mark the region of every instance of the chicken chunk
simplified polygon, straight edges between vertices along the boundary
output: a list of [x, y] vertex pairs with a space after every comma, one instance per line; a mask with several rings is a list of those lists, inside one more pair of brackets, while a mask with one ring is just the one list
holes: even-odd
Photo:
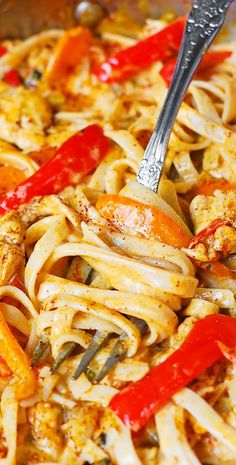
[[49, 402], [39, 402], [29, 409], [29, 422], [31, 426], [31, 433], [37, 447], [47, 453], [53, 460], [57, 459], [61, 450], [62, 444], [62, 436], [59, 430], [60, 426], [61, 412], [61, 407], [58, 406]]
[[88, 405], [82, 405], [84, 406], [74, 408], [71, 412], [68, 420], [63, 427], [63, 431], [66, 432], [67, 437], [72, 441], [77, 452], [80, 453], [82, 449], [86, 443], [88, 439], [92, 438], [93, 435], [97, 428], [101, 414], [101, 410], [97, 405], [88, 403]]
[[6, 141], [13, 143], [24, 150], [38, 150], [45, 142], [45, 137], [44, 130], [50, 125], [52, 113], [50, 106], [47, 101], [34, 90], [30, 89], [26, 89], [21, 86], [17, 87], [11, 87], [2, 83], [1, 82], [0, 89], [0, 137]]
[[34, 197], [31, 201], [24, 205], [20, 206], [18, 211], [20, 215], [22, 222], [26, 228], [28, 227], [39, 219], [50, 215], [54, 215], [55, 211], [59, 214], [65, 216], [79, 231], [80, 227], [81, 219], [78, 213], [74, 211], [74, 209], [66, 205], [59, 196], [53, 195], [42, 196]]
[[218, 190], [212, 196], [198, 195], [193, 199], [190, 205], [190, 211], [191, 217], [194, 227], [195, 234], [197, 234], [202, 230], [208, 226], [211, 222], [218, 218], [223, 219], [228, 219], [236, 226], [236, 190], [231, 190], [227, 192], [222, 192]]
[[25, 228], [17, 212], [9, 212], [0, 219], [0, 286], [7, 284], [17, 271], [23, 259], [24, 255], [24, 251], [22, 247], [23, 240], [25, 231]]
[[196, 445], [195, 449], [202, 463], [214, 463], [214, 465], [231, 465], [235, 464], [236, 457], [235, 452], [221, 442], [216, 439], [218, 438], [212, 437], [209, 433], [205, 433], [201, 438], [201, 439]]
[[195, 234], [197, 234], [209, 226], [214, 221], [218, 219], [229, 221], [229, 224], [218, 226], [214, 232], [202, 236], [201, 240], [191, 250], [187, 249], [187, 254], [197, 260], [206, 262], [223, 258], [232, 253], [236, 253], [236, 191], [232, 190], [227, 192], [222, 192], [218, 190], [211, 196], [198, 195], [193, 200], [190, 206], [190, 212], [194, 227]]

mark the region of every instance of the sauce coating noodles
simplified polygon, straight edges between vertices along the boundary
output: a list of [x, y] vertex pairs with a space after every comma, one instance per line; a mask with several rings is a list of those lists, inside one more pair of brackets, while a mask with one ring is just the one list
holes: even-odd
[[[0, 315], [0, 340], [12, 336], [15, 359], [9, 364], [10, 353], [0, 345], [0, 434], [0, 463], [7, 465], [202, 465], [234, 465], [236, 461], [236, 361], [234, 353], [220, 360], [172, 397], [138, 433], [132, 433], [108, 406], [111, 399], [130, 382], [138, 381], [180, 347], [196, 321], [209, 315], [223, 313], [235, 319], [236, 267], [236, 43], [213, 45], [212, 51], [231, 52], [227, 59], [197, 74], [190, 85], [177, 117], [171, 136], [164, 171], [157, 195], [135, 182], [138, 167], [167, 91], [167, 84], [162, 76], [163, 61], [156, 61], [123, 82], [102, 83], [92, 70], [109, 56], [167, 27], [165, 20], [148, 20], [133, 39], [117, 33], [100, 32], [99, 39], [80, 29], [70, 32], [49, 30], [22, 41], [5, 41], [6, 52], [0, 58], [0, 195], [37, 172], [64, 142], [76, 133], [93, 124], [100, 125], [109, 143], [109, 149], [99, 165], [78, 182], [74, 179], [63, 191], [35, 197], [0, 217]], [[104, 341], [85, 371], [76, 380], [74, 374], [85, 352], [98, 332], [104, 336]], [[123, 341], [126, 352], [99, 383], [93, 382], [119, 339]], [[76, 67], [67, 62], [66, 52], [72, 39], [76, 41], [83, 40]], [[10, 70], [18, 72], [19, 86], [8, 80]], [[140, 331], [140, 321], [146, 330]]]

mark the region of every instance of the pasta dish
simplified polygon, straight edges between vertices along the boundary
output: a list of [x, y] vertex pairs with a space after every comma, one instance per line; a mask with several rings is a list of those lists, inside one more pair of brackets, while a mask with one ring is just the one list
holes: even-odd
[[102, 26], [96, 34], [82, 26], [69, 30], [47, 30], [23, 40], [4, 40], [0, 45], [0, 390], [0, 465], [236, 465], [236, 460], [236, 177], [236, 46], [234, 42], [214, 44], [202, 61], [182, 103], [170, 140], [164, 170], [157, 195], [135, 181], [138, 168], [172, 78], [186, 19], [182, 18], [149, 20], [131, 36]]

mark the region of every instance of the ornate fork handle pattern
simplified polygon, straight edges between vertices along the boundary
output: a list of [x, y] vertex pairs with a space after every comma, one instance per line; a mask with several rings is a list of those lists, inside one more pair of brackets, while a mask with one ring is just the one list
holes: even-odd
[[192, 77], [201, 59], [222, 26], [228, 9], [233, 0], [196, 0], [189, 15], [184, 34], [173, 79], [153, 133], [144, 154], [137, 177], [137, 181], [153, 191], [157, 192], [158, 187], [164, 164], [169, 139], [174, 122], [179, 108]]

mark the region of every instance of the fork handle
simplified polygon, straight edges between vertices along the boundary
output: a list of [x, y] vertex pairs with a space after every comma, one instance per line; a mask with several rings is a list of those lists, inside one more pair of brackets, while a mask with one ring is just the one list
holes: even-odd
[[175, 119], [179, 108], [192, 77], [199, 63], [223, 24], [226, 13], [233, 0], [196, 0], [188, 17], [183, 37], [173, 78], [162, 109], [153, 133], [144, 154], [143, 160], [140, 165], [137, 177], [137, 181], [146, 187], [156, 192], [157, 191], [165, 160], [168, 143]]

